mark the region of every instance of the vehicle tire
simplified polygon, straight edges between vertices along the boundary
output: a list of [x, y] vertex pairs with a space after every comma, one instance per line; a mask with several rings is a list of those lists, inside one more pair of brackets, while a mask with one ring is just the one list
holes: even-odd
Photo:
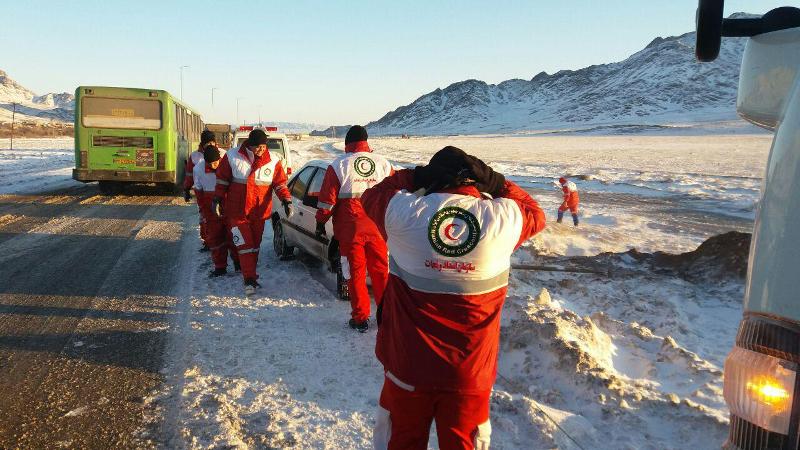
[[337, 299], [344, 301], [350, 301], [348, 282], [343, 275], [340, 255], [338, 247], [333, 251], [331, 259], [332, 265], [336, 274], [337, 292]]
[[273, 236], [273, 249], [280, 260], [285, 260], [291, 258], [294, 254], [294, 247], [288, 244], [280, 218], [277, 214], [272, 216]]
[[99, 189], [102, 194], [108, 196], [115, 195], [119, 194], [122, 190], [122, 183], [115, 181], [99, 181]]

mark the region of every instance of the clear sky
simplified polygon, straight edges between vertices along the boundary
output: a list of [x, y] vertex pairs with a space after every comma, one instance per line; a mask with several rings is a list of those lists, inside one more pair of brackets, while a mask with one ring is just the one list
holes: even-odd
[[[180, 94], [180, 67], [184, 65], [183, 99], [201, 111], [207, 121], [236, 121], [236, 102], [240, 97], [240, 120], [256, 121], [261, 114], [262, 120], [345, 124], [366, 123], [437, 88], [470, 78], [496, 83], [512, 78], [530, 79], [540, 71], [552, 72], [623, 60], [658, 36], [678, 35], [694, 29], [695, 0], [541, 0], [447, 1], [425, 0], [380, 1], [292, 0], [277, 1], [143, 0], [4, 0], [0, 28], [0, 69], [36, 93], [72, 91], [79, 85], [108, 85], [157, 88]], [[739, 11], [762, 13], [777, 6], [797, 5], [798, 1], [727, 0], [725, 15]]]

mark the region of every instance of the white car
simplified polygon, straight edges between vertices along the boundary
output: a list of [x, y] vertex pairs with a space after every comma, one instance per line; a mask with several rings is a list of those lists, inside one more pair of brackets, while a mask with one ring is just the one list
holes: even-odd
[[285, 134], [278, 133], [278, 127], [241, 126], [235, 130], [231, 148], [237, 149], [247, 140], [249, 133], [255, 129], [263, 129], [267, 135], [267, 141], [268, 151], [279, 155], [283, 161], [288, 176], [292, 174], [292, 162], [291, 153], [289, 150], [288, 141]]
[[[319, 196], [326, 170], [329, 165], [329, 161], [316, 160], [307, 163], [289, 180], [288, 187], [291, 193], [294, 213], [291, 217], [287, 218], [283, 208], [275, 208], [271, 217], [273, 230], [273, 247], [276, 254], [283, 260], [293, 257], [296, 248], [326, 263], [330, 271], [337, 274], [337, 296], [343, 300], [350, 300], [346, 282], [341, 272], [340, 257], [338, 242], [332, 238], [333, 234], [332, 220], [326, 223], [326, 237], [316, 237], [316, 215]], [[280, 199], [275, 195], [272, 203], [280, 206]]]

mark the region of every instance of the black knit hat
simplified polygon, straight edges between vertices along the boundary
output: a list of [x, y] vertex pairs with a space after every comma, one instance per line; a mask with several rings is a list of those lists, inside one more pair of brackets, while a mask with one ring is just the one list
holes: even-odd
[[247, 144], [251, 147], [258, 147], [256, 146], [267, 144], [267, 134], [263, 130], [259, 129], [255, 129], [249, 133]]
[[345, 138], [345, 145], [352, 143], [352, 142], [367, 141], [368, 137], [367, 130], [363, 126], [357, 125], [353, 125], [348, 131]]
[[470, 159], [468, 154], [459, 148], [452, 146], [447, 146], [435, 153], [429, 162], [429, 165], [443, 169], [454, 174], [458, 174], [470, 169]]
[[204, 151], [204, 159], [206, 163], [211, 163], [220, 159], [220, 154], [219, 149], [215, 146], [209, 144]]
[[201, 134], [201, 145], [204, 145], [212, 141], [216, 141], [215, 133], [209, 130], [204, 130]]

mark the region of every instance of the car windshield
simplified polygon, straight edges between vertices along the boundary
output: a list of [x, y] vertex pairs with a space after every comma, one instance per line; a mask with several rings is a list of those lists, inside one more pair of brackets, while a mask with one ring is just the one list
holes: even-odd
[[285, 158], [285, 150], [283, 144], [282, 139], [277, 139], [271, 138], [267, 140], [268, 150], [272, 152], [276, 153], [282, 157], [280, 158]]

